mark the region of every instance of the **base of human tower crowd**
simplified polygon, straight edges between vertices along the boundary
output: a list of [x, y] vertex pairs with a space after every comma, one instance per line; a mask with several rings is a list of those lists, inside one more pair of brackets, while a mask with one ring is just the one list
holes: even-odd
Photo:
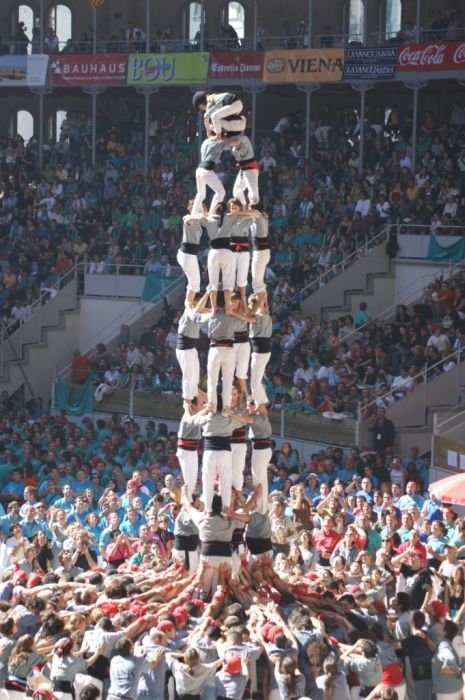
[[[193, 106], [205, 112], [206, 135], [196, 173], [197, 195], [185, 220], [178, 259], [187, 277], [186, 306], [178, 327], [177, 357], [182, 370], [183, 414], [179, 427], [177, 455], [185, 484], [180, 491], [166, 476], [168, 502], [154, 511], [141, 469], [134, 472], [121, 499], [108, 488], [99, 501], [105, 528], [97, 537], [101, 557], [93, 550], [99, 515], [87, 514], [89, 531], [82, 526], [83, 500], [67, 484], [44, 520], [45, 505], [27, 495], [20, 520], [19, 504], [12, 500], [0, 522], [14, 565], [4, 572], [0, 589], [0, 695], [13, 700], [29, 696], [38, 700], [241, 700], [351, 700], [379, 698], [390, 700], [463, 700], [465, 578], [460, 556], [465, 556], [465, 524], [431, 495], [424, 501], [411, 481], [404, 494], [395, 479], [367, 476], [358, 455], [293, 482], [287, 503], [279, 490], [269, 489], [272, 446], [263, 376], [270, 357], [271, 320], [263, 274], [270, 259], [268, 220], [259, 203], [258, 170], [238, 95], [195, 93]], [[224, 148], [231, 149], [239, 168], [231, 199], [224, 205], [225, 191], [214, 170]], [[208, 323], [207, 393], [199, 390], [200, 369], [196, 343], [202, 323]], [[202, 295], [197, 254], [203, 229], [210, 239], [207, 291]], [[46, 572], [48, 560], [48, 535], [58, 547], [60, 567]], [[202, 441], [202, 499], [196, 492]], [[251, 478], [246, 475], [247, 499], [243, 493], [244, 469], [250, 456]], [[205, 209], [206, 187], [214, 191], [209, 210]], [[253, 293], [246, 296], [250, 263]]]

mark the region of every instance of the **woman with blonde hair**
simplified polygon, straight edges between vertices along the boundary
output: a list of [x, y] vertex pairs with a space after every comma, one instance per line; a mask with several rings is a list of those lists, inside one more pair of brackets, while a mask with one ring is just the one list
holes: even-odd
[[32, 673], [35, 666], [42, 665], [45, 659], [41, 654], [37, 653], [34, 637], [28, 634], [20, 636], [11, 652], [8, 664], [8, 675], [5, 684], [10, 700], [22, 700], [26, 695], [28, 679]]
[[324, 659], [322, 667], [323, 673], [315, 679], [317, 687], [323, 691], [323, 700], [350, 700], [350, 693], [345, 674], [338, 669], [337, 661], [334, 656], [330, 655]]
[[177, 695], [180, 700], [200, 700], [202, 691], [208, 682], [215, 674], [217, 670], [223, 663], [222, 658], [212, 663], [201, 663], [199, 655], [196, 649], [190, 647], [182, 654], [167, 654], [167, 660], [172, 672], [174, 678]]

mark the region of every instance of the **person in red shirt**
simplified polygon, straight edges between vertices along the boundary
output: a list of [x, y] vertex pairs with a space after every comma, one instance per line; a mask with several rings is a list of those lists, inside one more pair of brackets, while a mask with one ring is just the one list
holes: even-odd
[[422, 562], [422, 566], [426, 566], [427, 557], [427, 553], [426, 548], [420, 540], [419, 536], [419, 532], [414, 528], [410, 533], [408, 541], [401, 544], [398, 549], [399, 554], [402, 554], [408, 551], [410, 552], [415, 551], [421, 558]]
[[329, 562], [331, 555], [337, 544], [341, 540], [341, 536], [334, 528], [334, 519], [330, 516], [326, 516], [322, 518], [322, 530], [314, 530], [313, 536], [314, 546], [319, 554], [319, 563], [323, 566], [329, 566], [330, 562]]
[[440, 289], [439, 289], [437, 301], [444, 304], [446, 306], [454, 306], [455, 300], [455, 293], [449, 287], [448, 282], [441, 282]]
[[72, 362], [72, 379], [73, 383], [82, 384], [88, 379], [90, 370], [90, 365], [88, 357], [84, 355], [83, 356], [77, 348], [74, 352]]
[[71, 268], [72, 264], [72, 260], [63, 253], [58, 253], [55, 269], [60, 276], [64, 274]]

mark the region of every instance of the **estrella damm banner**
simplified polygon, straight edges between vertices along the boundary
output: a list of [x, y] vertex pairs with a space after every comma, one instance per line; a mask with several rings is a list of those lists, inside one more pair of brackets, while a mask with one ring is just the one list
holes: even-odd
[[190, 52], [188, 53], [138, 54], [130, 54], [128, 62], [127, 85], [138, 86], [161, 86], [197, 84], [202, 85], [207, 82], [209, 63], [209, 52]]
[[283, 50], [266, 51], [264, 56], [263, 79], [264, 83], [294, 83], [317, 82], [331, 82], [340, 81], [342, 77], [344, 58], [344, 49], [325, 48], [323, 49]]

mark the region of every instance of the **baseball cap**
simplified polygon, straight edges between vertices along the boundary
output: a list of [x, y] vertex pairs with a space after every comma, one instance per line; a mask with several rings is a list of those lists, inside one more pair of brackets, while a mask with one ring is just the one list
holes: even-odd
[[164, 620], [157, 624], [157, 629], [161, 632], [165, 633], [170, 632], [175, 630], [175, 626], [173, 622], [169, 620]]

